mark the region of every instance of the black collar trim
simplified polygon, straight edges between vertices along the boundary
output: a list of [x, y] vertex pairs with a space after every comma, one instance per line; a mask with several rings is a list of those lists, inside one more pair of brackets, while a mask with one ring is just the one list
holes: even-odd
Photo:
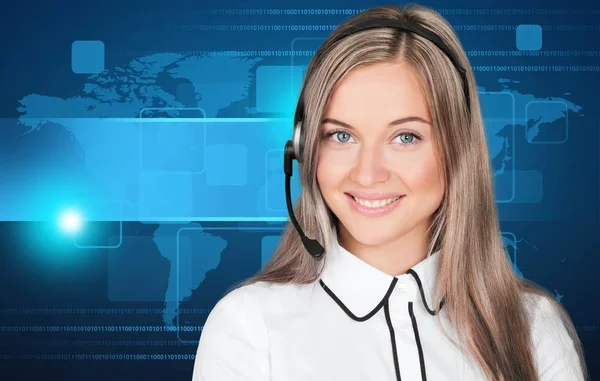
[[346, 314], [354, 320], [361, 322], [365, 321], [369, 319], [377, 313], [385, 304], [392, 293], [396, 284], [398, 279], [394, 277], [384, 297], [374, 309], [366, 315], [362, 317], [358, 317], [352, 313], [336, 295], [327, 286], [321, 278], [319, 281], [320, 284], [325, 291], [342, 309]]

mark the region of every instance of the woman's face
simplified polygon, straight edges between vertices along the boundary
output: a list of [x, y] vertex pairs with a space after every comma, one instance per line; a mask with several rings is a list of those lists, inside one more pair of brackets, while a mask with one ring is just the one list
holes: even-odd
[[[426, 232], [430, 217], [439, 206], [443, 198], [444, 186], [434, 147], [430, 114], [424, 98], [418, 86], [417, 78], [406, 63], [379, 63], [353, 69], [342, 80], [332, 95], [322, 123], [317, 173], [317, 179], [323, 196], [328, 206], [340, 221], [340, 228], [347, 231], [353, 239], [364, 245], [379, 245], [396, 240], [408, 233]], [[388, 206], [394, 207], [386, 213], [375, 214], [359, 211], [357, 203], [350, 195], [371, 200], [371, 206], [376, 206], [372, 201], [403, 196]]]

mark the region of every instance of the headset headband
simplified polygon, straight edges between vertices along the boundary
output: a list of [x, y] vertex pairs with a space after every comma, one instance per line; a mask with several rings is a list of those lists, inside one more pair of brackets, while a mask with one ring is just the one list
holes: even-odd
[[332, 45], [344, 38], [352, 34], [365, 30], [377, 28], [382, 28], [386, 27], [409, 32], [416, 34], [434, 43], [451, 61], [459, 73], [463, 84], [463, 88], [469, 109], [470, 107], [470, 98], [467, 78], [466, 77], [466, 71], [459, 63], [457, 59], [451, 51], [436, 34], [421, 25], [401, 20], [386, 18], [377, 18], [363, 21], [350, 26], [336, 36], [330, 43]]

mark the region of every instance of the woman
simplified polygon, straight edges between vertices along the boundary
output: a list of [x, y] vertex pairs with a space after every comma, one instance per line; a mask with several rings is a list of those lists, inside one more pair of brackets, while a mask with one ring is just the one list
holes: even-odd
[[[372, 8], [344, 22], [325, 41], [307, 68], [295, 119], [303, 147], [294, 151], [301, 164], [302, 193], [295, 210], [305, 234], [323, 244], [324, 254], [305, 245], [289, 223], [270, 262], [255, 276], [231, 291], [217, 303], [206, 321], [198, 348], [193, 379], [197, 381], [394, 380], [585, 380], [587, 376], [582, 347], [567, 313], [544, 289], [516, 276], [505, 253], [497, 220], [488, 152], [475, 79], [457, 36], [445, 18], [427, 7], [412, 4], [404, 7], [386, 6]], [[381, 19], [394, 20], [407, 28], [385, 27]], [[356, 28], [379, 18], [379, 27]]]

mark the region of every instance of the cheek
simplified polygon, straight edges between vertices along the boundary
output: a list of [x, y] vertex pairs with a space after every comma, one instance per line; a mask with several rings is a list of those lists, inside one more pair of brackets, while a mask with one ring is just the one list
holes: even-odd
[[340, 171], [336, 170], [336, 166], [330, 165], [325, 161], [320, 161], [317, 167], [317, 179], [319, 184], [324, 192], [329, 192], [338, 182], [339, 184]]
[[317, 170], [317, 179], [321, 187], [325, 190], [331, 188], [340, 183], [343, 178], [346, 171], [340, 164], [338, 159], [326, 149], [321, 149], [318, 159]]
[[416, 165], [406, 168], [411, 170], [404, 170], [402, 176], [411, 190], [416, 196], [420, 192], [432, 194], [443, 194], [444, 190], [443, 180], [441, 177], [441, 169], [435, 159], [430, 156], [424, 160], [420, 161], [420, 165]]

